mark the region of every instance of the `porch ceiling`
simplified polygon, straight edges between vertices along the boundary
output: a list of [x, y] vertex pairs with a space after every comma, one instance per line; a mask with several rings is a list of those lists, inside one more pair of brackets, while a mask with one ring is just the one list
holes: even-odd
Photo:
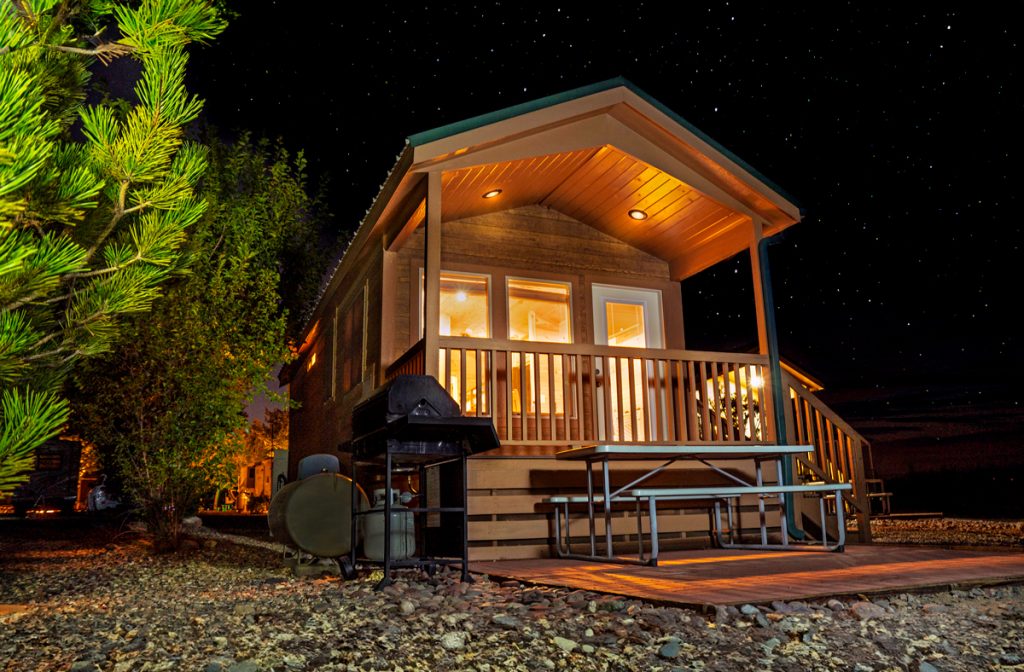
[[[442, 219], [447, 221], [534, 204], [548, 206], [670, 263], [681, 271], [673, 275], [688, 275], [685, 270], [698, 250], [705, 250], [718, 239], [746, 239], [749, 233], [739, 234], [738, 227], [750, 220], [749, 216], [725, 206], [675, 177], [609, 145], [445, 171], [442, 180]], [[648, 216], [643, 220], [632, 219], [628, 214], [631, 209], [643, 210]], [[490, 199], [483, 198], [483, 193], [501, 188], [501, 195]]]

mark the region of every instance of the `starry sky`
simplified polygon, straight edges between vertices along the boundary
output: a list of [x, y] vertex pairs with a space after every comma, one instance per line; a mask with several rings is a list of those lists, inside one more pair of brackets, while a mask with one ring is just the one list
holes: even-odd
[[[429, 3], [410, 8], [385, 1], [360, 5], [360, 19], [339, 5], [334, 14], [298, 12], [295, 3], [251, 0], [233, 3], [239, 14], [214, 45], [194, 51], [189, 87], [206, 100], [206, 117], [225, 132], [248, 128], [306, 151], [314, 175], [329, 179], [331, 204], [340, 227], [356, 225], [410, 134], [611, 77], [623, 75], [779, 184], [804, 207], [806, 220], [779, 237], [770, 256], [783, 356], [823, 380], [834, 404], [869, 422], [885, 414], [910, 418], [999, 413], [1007, 431], [1020, 426], [1024, 341], [1016, 324], [1021, 304], [1022, 225], [1017, 170], [1021, 147], [1014, 128], [1024, 116], [1019, 78], [1021, 23], [980, 8], [951, 10], [830, 4], [828, 10], [772, 5], [754, 8], [732, 3], [631, 3], [609, 8], [592, 2], [580, 7], [555, 2]], [[730, 351], [756, 345], [748, 261], [741, 259], [719, 265], [684, 284], [688, 346]]]

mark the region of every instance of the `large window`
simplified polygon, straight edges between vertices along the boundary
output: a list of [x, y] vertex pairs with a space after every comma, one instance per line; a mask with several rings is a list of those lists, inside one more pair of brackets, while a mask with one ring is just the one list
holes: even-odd
[[571, 284], [562, 282], [544, 281], [516, 278], [508, 278], [507, 283], [509, 340], [518, 340], [563, 343], [572, 343], [571, 308]]
[[440, 278], [440, 315], [439, 334], [443, 336], [454, 336], [484, 338], [490, 338], [490, 300], [489, 276], [485, 275], [442, 271]]

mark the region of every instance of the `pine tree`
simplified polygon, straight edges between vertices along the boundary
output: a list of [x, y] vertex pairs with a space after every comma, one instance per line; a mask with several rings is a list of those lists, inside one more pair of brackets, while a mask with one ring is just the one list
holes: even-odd
[[237, 471], [229, 466], [244, 442], [245, 406], [263, 386], [273, 366], [290, 358], [286, 340], [287, 326], [300, 320], [293, 310], [309, 302], [310, 278], [319, 277], [326, 260], [310, 245], [324, 219], [320, 204], [305, 194], [304, 160], [266, 142], [252, 143], [245, 135], [231, 147], [212, 143], [211, 163], [200, 190], [211, 205], [192, 231], [187, 247], [195, 260], [188, 276], [173, 280], [147, 316], [129, 319], [117, 352], [91, 359], [75, 376], [81, 391], [73, 397], [75, 430], [97, 446], [107, 464], [116, 467], [120, 481], [155, 537], [156, 548], [171, 550], [178, 545], [181, 519], [196, 512], [202, 498], [235, 479]]
[[[34, 448], [56, 433], [67, 419], [68, 407], [60, 392], [65, 378], [79, 359], [110, 351], [124, 316], [148, 311], [162, 284], [184, 264], [181, 251], [188, 228], [202, 216], [206, 206], [194, 191], [207, 163], [202, 146], [184, 141], [183, 127], [197, 117], [202, 102], [188, 94], [184, 85], [188, 43], [212, 40], [226, 25], [207, 0], [142, 0], [136, 3], [105, 0], [11, 0], [0, 4], [0, 496], [11, 491], [31, 466]], [[87, 103], [91, 72], [122, 58], [131, 58], [141, 66], [132, 99]]]

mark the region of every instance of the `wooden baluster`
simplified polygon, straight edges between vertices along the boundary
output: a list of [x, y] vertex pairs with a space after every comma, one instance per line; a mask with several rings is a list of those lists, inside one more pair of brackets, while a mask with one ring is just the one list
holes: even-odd
[[688, 360], [687, 365], [688, 372], [687, 381], [689, 397], [687, 405], [687, 413], [689, 420], [690, 431], [689, 440], [702, 440], [707, 434], [707, 424], [702, 412], [702, 408], [706, 402], [705, 393], [701, 392], [698, 398], [697, 392], [699, 379], [703, 377], [703, 372], [698, 378], [696, 363]]
[[549, 439], [554, 440], [558, 439], [557, 434], [556, 424], [557, 408], [555, 390], [555, 382], [554, 375], [556, 354], [546, 354], [545, 358], [547, 362], [548, 373], [547, 388], [549, 403]]
[[540, 353], [530, 353], [532, 358], [533, 397], [531, 401], [533, 406], [535, 419], [535, 440], [539, 441], [543, 439], [542, 426], [542, 410], [540, 400], [541, 385], [540, 382]]

